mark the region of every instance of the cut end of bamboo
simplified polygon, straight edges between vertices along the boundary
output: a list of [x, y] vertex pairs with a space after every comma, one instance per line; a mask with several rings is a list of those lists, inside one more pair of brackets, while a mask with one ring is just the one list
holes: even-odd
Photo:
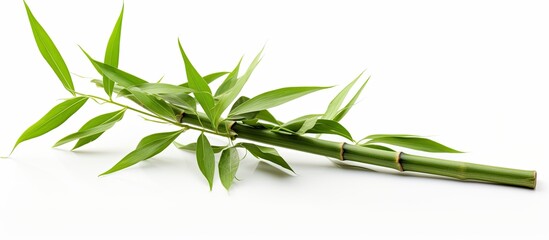
[[537, 184], [537, 171], [534, 170], [533, 173], [533, 184], [532, 189], [535, 189]]

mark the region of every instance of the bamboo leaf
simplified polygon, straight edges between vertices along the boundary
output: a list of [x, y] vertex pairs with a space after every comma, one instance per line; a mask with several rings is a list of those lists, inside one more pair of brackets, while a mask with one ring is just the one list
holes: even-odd
[[336, 116], [342, 104], [349, 92], [357, 81], [362, 76], [364, 72], [362, 72], [352, 81], [338, 93], [330, 103], [326, 111], [322, 117], [322, 118], [327, 119], [333, 120]]
[[214, 96], [217, 97], [231, 89], [235, 84], [238, 79], [238, 76], [242, 58], [241, 58], [235, 68], [229, 74], [226, 78], [217, 89]]
[[238, 152], [234, 146], [230, 148], [226, 149], [222, 152], [218, 166], [220, 179], [224, 187], [229, 190], [235, 177], [236, 173], [238, 169], [240, 160]]
[[215, 102], [208, 84], [197, 71], [191, 63], [183, 49], [179, 40], [178, 39], [179, 48], [184, 61], [185, 67], [188, 83], [188, 87], [195, 90], [194, 94], [196, 99], [201, 106], [208, 117], [213, 124], [216, 120], [212, 112]]
[[[219, 101], [217, 103], [214, 109], [214, 114], [216, 117], [216, 119], [220, 119], [220, 117], [227, 108], [238, 96], [251, 75], [261, 60], [262, 49], [256, 56], [242, 77], [238, 77], [239, 68], [242, 58], [238, 63], [236, 68], [231, 73], [220, 87], [216, 93], [216, 95]], [[215, 121], [215, 125], [219, 124]]]
[[71, 76], [67, 66], [60, 53], [55, 45], [52, 40], [44, 29], [34, 16], [31, 11], [26, 2], [24, 2], [26, 10], [32, 30], [34, 37], [38, 47], [41, 54], [50, 66], [60, 80], [63, 85], [71, 94], [75, 95], [75, 91]]
[[197, 104], [195, 99], [189, 95], [187, 94], [163, 94], [159, 95], [160, 98], [177, 107], [181, 108], [186, 111], [189, 111], [196, 114], [197, 110], [196, 106]]
[[420, 137], [379, 137], [370, 140], [364, 144], [361, 144], [364, 146], [373, 143], [383, 143], [391, 145], [403, 147], [421, 151], [429, 152], [450, 153], [460, 153], [462, 152], [451, 148], [429, 139]]
[[152, 112], [158, 115], [171, 120], [176, 120], [176, 116], [172, 108], [164, 101], [152, 95], [150, 95], [141, 91], [137, 88], [128, 88], [127, 90], [132, 93], [133, 96], [141, 103], [143, 107]]
[[381, 150], [390, 151], [394, 152], [396, 151], [388, 147], [380, 145], [374, 144], [363, 144], [365, 145], [361, 145], [368, 148], [371, 148]]
[[293, 170], [284, 159], [280, 156], [276, 150], [276, 149], [268, 147], [261, 146], [250, 143], [240, 143], [236, 146], [243, 147], [246, 149], [253, 155], [257, 158], [261, 159], [270, 164], [277, 167], [277, 168], [280, 167], [293, 173], [295, 173]]
[[250, 112], [258, 111], [271, 108], [285, 103], [300, 97], [319, 90], [325, 89], [330, 87], [287, 87], [266, 92], [259, 95], [243, 103], [234, 109], [229, 113], [229, 116], [232, 116]]
[[407, 138], [421, 138], [421, 136], [408, 134], [371, 134], [373, 135], [369, 135], [360, 140], [359, 142], [361, 142], [368, 139], [373, 139], [389, 137]]
[[368, 77], [363, 84], [355, 94], [352, 99], [348, 102], [346, 106], [340, 110], [337, 114], [332, 120], [339, 122], [350, 110], [354, 104], [355, 104], [364, 88], [368, 82], [370, 78], [371, 77]]
[[[215, 73], [214, 73], [203, 76], [203, 79], [209, 84], [214, 81], [223, 76], [229, 73], [230, 72], [217, 72]], [[188, 87], [188, 82], [184, 83], [179, 85], [179, 86], [186, 87]]]
[[100, 175], [100, 176], [108, 174], [124, 169], [133, 165], [137, 163], [148, 159], [156, 155], [161, 152], [171, 144], [184, 130], [178, 130], [180, 131], [158, 133], [147, 136], [141, 140], [135, 150], [131, 152], [110, 169]]
[[[143, 83], [132, 86], [133, 87], [137, 88], [141, 91], [150, 94], [156, 94], [154, 95], [163, 94], [187, 94], [193, 92], [193, 90], [189, 88], [171, 84], [163, 83]], [[124, 90], [123, 90], [121, 91], [120, 91], [119, 95], [123, 96], [128, 94], [128, 92]]]
[[[175, 142], [174, 143], [174, 144], [178, 149], [191, 152], [196, 152], [197, 144], [198, 143], [194, 143], [186, 144], [186, 145]], [[217, 146], [213, 145], [215, 146], [211, 146], [214, 153], [218, 153], [224, 150], [227, 146]]]
[[99, 62], [95, 60], [86, 52], [81, 48], [83, 52], [87, 57], [95, 68], [102, 76], [106, 77], [115, 82], [125, 88], [127, 88], [148, 82], [133, 75], [118, 69], [118, 68]]
[[203, 76], [203, 78], [208, 84], [227, 74], [230, 72], [215, 72], [217, 73], [212, 73], [205, 76]]
[[320, 115], [316, 114], [312, 114], [310, 115], [306, 115], [293, 120], [281, 126], [281, 129], [295, 133], [300, 135], [306, 133], [334, 134], [341, 136], [350, 140], [354, 141], [349, 131], [339, 123], [335, 121], [326, 119], [319, 119]]
[[[262, 110], [260, 111], [252, 112], [239, 115], [232, 116], [227, 118], [228, 120], [237, 121], [245, 121], [255, 119], [259, 119], [276, 124], [277, 124], [281, 123], [267, 110]], [[244, 96], [239, 97], [231, 107], [231, 111], [235, 108], [239, 106], [241, 104], [249, 100], [249, 98]]]
[[119, 121], [123, 118], [126, 109], [120, 110], [109, 113], [103, 114], [91, 119], [87, 122], [75, 133], [69, 135], [58, 141], [53, 147], [59, 146], [72, 141], [77, 140], [78, 141], [72, 150], [76, 149], [89, 143], [95, 140], [103, 134], [104, 132], [112, 127]]
[[82, 107], [88, 99], [87, 97], [74, 97], [63, 102], [55, 106], [39, 120], [23, 132], [16, 142], [11, 152], [13, 152], [18, 145], [23, 142], [40, 136], [56, 128], [62, 124]]
[[315, 124], [314, 127], [308, 130], [307, 133], [333, 134], [341, 136], [351, 141], [354, 141], [349, 131], [339, 123], [335, 121], [326, 119], [318, 119]]
[[213, 179], [215, 172], [215, 158], [213, 150], [206, 136], [202, 132], [197, 140], [196, 147], [196, 156], [199, 168], [207, 180], [209, 184], [210, 190], [211, 192], [213, 185]]
[[[119, 62], [120, 40], [121, 36], [122, 24], [124, 9], [123, 5], [118, 19], [114, 27], [108, 42], [105, 54], [104, 63], [117, 68]], [[114, 81], [110, 80], [109, 78], [104, 76], [103, 79], [103, 83], [104, 89], [110, 99], [113, 93], [114, 85]]]

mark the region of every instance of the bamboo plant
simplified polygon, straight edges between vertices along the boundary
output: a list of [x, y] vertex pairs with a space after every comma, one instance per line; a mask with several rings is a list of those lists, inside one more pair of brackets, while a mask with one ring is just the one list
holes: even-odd
[[[123, 6], [108, 42], [103, 61], [98, 61], [82, 49], [91, 64], [103, 78], [91, 81], [105, 90], [105, 97], [76, 92], [69, 70], [56, 46], [25, 3], [26, 9], [33, 34], [40, 52], [72, 97], [56, 105], [17, 139], [12, 151], [21, 143], [40, 136], [58, 127], [86, 104], [90, 99], [100, 103], [107, 103], [119, 106], [119, 110], [94, 117], [87, 122], [76, 132], [68, 135], [55, 143], [55, 147], [76, 141], [72, 151], [91, 143], [119, 122], [128, 111], [142, 115], [147, 119], [174, 126], [177, 130], [170, 132], [161, 132], [144, 137], [133, 150], [112, 167], [100, 175], [111, 174], [153, 157], [171, 145], [183, 150], [195, 152], [197, 163], [211, 190], [216, 170], [224, 187], [229, 190], [234, 180], [241, 158], [237, 149], [242, 148], [258, 159], [290, 174], [295, 172], [272, 145], [324, 156], [334, 159], [341, 165], [351, 161], [391, 168], [401, 172], [407, 171], [432, 174], [463, 180], [481, 181], [535, 189], [536, 183], [536, 172], [433, 158], [408, 154], [393, 150], [394, 146], [432, 153], [457, 153], [461, 152], [429, 139], [415, 135], [391, 134], [374, 134], [357, 141], [340, 122], [355, 104], [369, 79], [365, 79], [346, 104], [346, 98], [360, 80], [364, 79], [361, 74], [342, 89], [331, 101], [324, 113], [305, 115], [283, 123], [270, 113], [269, 109], [291, 101], [305, 95], [328, 88], [314, 86], [288, 87], [265, 92], [251, 98], [238, 96], [262, 58], [261, 50], [246, 69], [242, 71], [240, 62], [230, 71], [202, 75], [194, 67], [179, 41], [179, 47], [187, 77], [186, 82], [175, 84], [149, 82], [118, 68], [123, 12]], [[201, 132], [195, 143], [183, 145], [176, 142], [179, 136], [190, 130]], [[213, 136], [226, 138], [226, 146], [212, 146], [208, 139]], [[343, 140], [338, 142], [321, 139], [323, 134], [337, 135]], [[211, 88], [210, 83], [219, 79], [224, 79], [215, 92]], [[122, 104], [115, 98], [125, 98], [134, 102], [133, 106]], [[216, 168], [216, 154], [220, 155]]]

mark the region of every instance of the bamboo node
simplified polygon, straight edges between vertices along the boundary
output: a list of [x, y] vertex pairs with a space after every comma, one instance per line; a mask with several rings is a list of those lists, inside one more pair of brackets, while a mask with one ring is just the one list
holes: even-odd
[[340, 154], [339, 154], [341, 162], [342, 161], [344, 161], [344, 145], [347, 143], [343, 142], [340, 144]]
[[400, 163], [402, 152], [398, 151], [400, 152], [396, 152], [395, 160], [396, 168], [399, 172], [403, 172], [404, 170], [401, 163]]
[[181, 113], [176, 116], [177, 121], [180, 123], [182, 123], [184, 115], [185, 115], [185, 113], [183, 110]]
[[235, 125], [236, 122], [234, 121], [230, 121], [226, 123], [226, 125], [227, 131], [230, 136], [232, 140], [235, 140], [238, 134], [231, 128]]

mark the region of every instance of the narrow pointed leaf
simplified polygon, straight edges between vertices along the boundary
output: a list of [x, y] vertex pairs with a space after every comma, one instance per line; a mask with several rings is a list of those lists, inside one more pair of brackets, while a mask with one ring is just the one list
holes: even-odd
[[[112, 32], [108, 42], [105, 54], [104, 63], [117, 68], [119, 62], [120, 40], [121, 36], [122, 24], [124, 10], [124, 6], [123, 6], [118, 19]], [[104, 76], [103, 81], [104, 90], [110, 98], [112, 95], [114, 87], [114, 81], [110, 80], [109, 78]]]
[[188, 111], [196, 114], [197, 112], [196, 101], [194, 98], [187, 94], [163, 94], [159, 95], [159, 97], [164, 100], [173, 105], [186, 111]]
[[367, 145], [373, 143], [383, 143], [396, 146], [422, 151], [428, 152], [451, 153], [460, 153], [462, 152], [451, 148], [429, 139], [420, 137], [380, 137], [378, 138], [372, 139], [362, 145]]
[[[197, 144], [198, 143], [194, 143], [186, 144], [186, 145], [175, 142], [174, 143], [174, 144], [178, 149], [191, 152], [196, 152]], [[218, 146], [212, 145], [214, 146], [211, 146], [214, 153], [218, 153], [222, 151], [228, 146]]]
[[335, 121], [326, 119], [318, 119], [315, 124], [313, 128], [307, 130], [307, 133], [331, 134], [333, 134], [341, 136], [351, 141], [354, 141], [349, 131], [339, 123]]
[[215, 172], [215, 158], [213, 150], [206, 136], [202, 133], [197, 139], [196, 148], [196, 156], [199, 168], [207, 180], [211, 191], [212, 190], [213, 184], [213, 179]]
[[373, 139], [389, 137], [407, 138], [421, 138], [421, 136], [408, 134], [371, 134], [373, 135], [369, 135], [360, 140], [359, 142], [361, 142], [368, 139]]
[[108, 78], [123, 87], [126, 88], [145, 83], [149, 83], [144, 80], [133, 75], [118, 69], [118, 68], [105, 64], [95, 60], [88, 54], [82, 49], [84, 53], [88, 58], [97, 71], [103, 76]]
[[242, 58], [241, 58], [235, 68], [229, 74], [226, 78], [217, 89], [214, 96], [217, 97], [231, 89], [235, 84], [238, 79], [238, 76]]
[[100, 134], [113, 127], [115, 123], [114, 122], [101, 125], [81, 131], [76, 132], [69, 135], [61, 139], [52, 146], [54, 147], [60, 146], [62, 145], [79, 139], [82, 138], [93, 136]]
[[371, 148], [381, 150], [390, 151], [394, 152], [396, 151], [388, 147], [380, 145], [374, 144], [363, 144], [365, 145], [360, 145], [368, 148]]
[[[227, 77], [229, 78], [232, 74], [233, 80], [226, 86], [226, 90], [223, 89], [224, 85], [223, 83], [220, 87], [220, 93], [217, 97], [219, 101], [217, 103], [214, 110], [214, 114], [216, 117], [216, 119], [220, 119], [220, 117], [230, 104], [237, 98], [244, 86], [247, 82], [253, 72], [261, 60], [262, 49], [255, 57], [245, 73], [240, 77], [238, 77], [238, 69], [240, 65], [240, 62], [232, 73]], [[217, 125], [217, 121], [215, 124]]]
[[319, 115], [312, 114], [310, 115], [306, 115], [291, 121], [281, 126], [281, 129], [289, 131], [293, 133], [300, 134], [308, 133], [331, 134], [339, 135], [352, 141], [354, 141], [349, 131], [339, 123], [335, 121], [326, 119], [318, 119]]
[[301, 128], [301, 126], [305, 120], [312, 118], [316, 118], [314, 119], [321, 118], [322, 114], [306, 114], [308, 115], [301, 116], [292, 120], [289, 121], [283, 124], [282, 127], [293, 131], [296, 132]]
[[352, 81], [338, 93], [330, 103], [326, 111], [322, 117], [322, 118], [327, 119], [333, 120], [336, 116], [342, 104], [349, 92], [357, 81], [362, 76], [363, 72], [362, 72]]
[[18, 139], [12, 150], [12, 153], [18, 145], [23, 142], [40, 136], [56, 128], [62, 124], [75, 113], [81, 108], [88, 99], [87, 97], [74, 97], [63, 102], [55, 106], [39, 120], [27, 129]]
[[134, 151], [131, 152], [110, 169], [100, 175], [104, 175], [108, 174], [124, 169], [133, 165], [137, 163], [148, 159], [156, 155], [161, 152], [171, 144], [184, 130], [179, 131], [158, 133], [150, 135], [142, 139]]
[[222, 152], [218, 166], [220, 179], [224, 187], [229, 190], [235, 177], [237, 171], [239, 166], [240, 158], [237, 150], [233, 147], [226, 149]]
[[[132, 86], [133, 87], [138, 88], [143, 92], [150, 94], [187, 94], [193, 92], [193, 90], [189, 88], [171, 84], [163, 83], [142, 83]], [[124, 95], [127, 94], [127, 91], [121, 91], [120, 95]]]
[[137, 88], [129, 88], [128, 91], [131, 92], [134, 97], [140, 102], [143, 107], [152, 112], [162, 117], [172, 120], [176, 120], [175, 114], [172, 108], [164, 101], [160, 99], [155, 96], [145, 93], [141, 91]]
[[333, 119], [335, 121], [339, 122], [350, 110], [354, 105], [358, 99], [361, 93], [368, 82], [370, 78], [369, 76], [359, 89], [355, 94], [351, 100], [347, 103], [345, 107], [341, 109]]
[[[223, 76], [229, 73], [230, 72], [216, 72], [214, 73], [213, 73], [203, 76], [203, 79], [209, 84], [214, 81]], [[188, 87], [188, 82], [184, 83], [179, 85], [179, 86], [186, 87]]]
[[[216, 72], [214, 73], [213, 73], [206, 75], [202, 77], [206, 83], [210, 84], [212, 82], [229, 73], [230, 72]], [[179, 86], [188, 87], [189, 83], [187, 82], [185, 83], [179, 85]]]
[[[267, 110], [262, 110], [260, 111], [247, 113], [240, 115], [230, 116], [232, 117], [227, 118], [228, 120], [239, 121], [245, 121], [255, 119], [259, 120], [259, 119], [276, 124], [277, 124], [281, 123]], [[244, 96], [239, 97], [232, 106], [231, 109], [232, 110], [237, 107], [241, 104], [249, 100], [249, 98]]]
[[240, 143], [237, 145], [243, 147], [246, 149], [253, 155], [257, 158], [261, 159], [270, 164], [281, 168], [289, 171], [293, 173], [295, 173], [291, 167], [289, 165], [278, 153], [275, 148], [265, 147], [250, 143]]
[[74, 147], [73, 150], [85, 145], [95, 140], [100, 136], [107, 130], [111, 128], [114, 124], [122, 119], [124, 115], [126, 109], [120, 110], [109, 113], [103, 114], [91, 119], [87, 122], [75, 133], [69, 135], [58, 141], [54, 146], [55, 147], [75, 140], [79, 140]]
[[211, 94], [211, 90], [208, 85], [208, 84], [197, 71], [188, 58], [186, 54], [181, 45], [180, 41], [178, 41], [180, 51], [183, 58], [187, 77], [188, 83], [188, 87], [195, 90], [194, 94], [196, 99], [201, 106], [208, 117], [213, 123], [215, 120], [212, 113], [212, 110], [215, 104], [213, 96]]
[[313, 128], [314, 128], [317, 123], [318, 119], [319, 118], [310, 118], [305, 120], [304, 119], [303, 123], [299, 129], [296, 133], [300, 135], [301, 135], [307, 132]]
[[227, 74], [230, 72], [215, 72], [217, 73], [212, 73], [205, 76], [203, 76], [203, 78], [208, 84]]
[[71, 76], [67, 66], [61, 55], [52, 40], [44, 29], [34, 16], [31, 11], [26, 2], [24, 2], [27, 13], [34, 37], [40, 52], [44, 58], [53, 70], [63, 85], [71, 94], [75, 95], [75, 91]]
[[278, 89], [263, 93], [243, 103], [234, 109], [229, 113], [229, 116], [232, 116], [250, 112], [258, 111], [271, 108], [285, 103], [300, 97], [329, 87], [290, 87]]

